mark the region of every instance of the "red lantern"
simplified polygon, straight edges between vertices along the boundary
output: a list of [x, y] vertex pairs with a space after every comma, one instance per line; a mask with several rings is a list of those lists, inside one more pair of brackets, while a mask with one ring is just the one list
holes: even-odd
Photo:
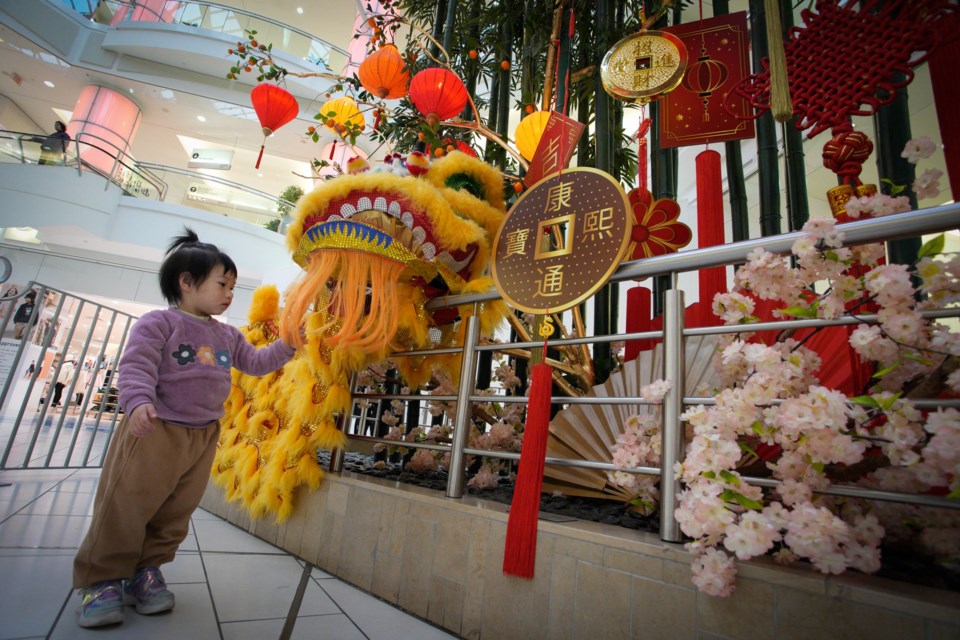
[[[268, 83], [263, 83], [256, 86], [251, 92], [251, 100], [260, 122], [265, 138], [290, 121], [299, 113], [299, 107], [295, 98], [292, 94], [276, 85]], [[264, 149], [265, 139], [256, 162], [256, 168], [259, 168]]]
[[411, 100], [420, 113], [424, 115], [429, 125], [434, 127], [437, 122], [453, 118], [462, 111], [467, 101], [467, 92], [463, 83], [457, 75], [444, 68], [428, 68], [415, 75], [410, 84], [409, 93]]
[[407, 85], [411, 79], [406, 67], [406, 63], [394, 44], [387, 44], [366, 58], [360, 65], [358, 71], [358, 78], [364, 88], [381, 99], [393, 99], [402, 98], [407, 92]]

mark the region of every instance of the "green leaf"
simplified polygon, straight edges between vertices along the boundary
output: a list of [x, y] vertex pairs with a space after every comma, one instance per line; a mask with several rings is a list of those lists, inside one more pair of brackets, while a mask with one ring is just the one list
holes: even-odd
[[871, 396], [867, 395], [863, 395], [850, 398], [851, 401], [862, 406], [870, 408], [880, 408], [880, 405], [876, 399]]
[[834, 250], [830, 250], [825, 253], [825, 257], [829, 260], [836, 262], [840, 261], [839, 255]]
[[817, 472], [822, 474], [824, 471], [825, 467], [824, 463], [820, 462], [814, 462], [816, 463], [812, 463], [812, 466]]
[[760, 420], [756, 420], [751, 424], [750, 429], [758, 435], [765, 435], [763, 428], [762, 422]]
[[895, 196], [897, 195], [906, 189], [906, 185], [899, 185], [895, 183], [891, 180], [886, 178], [881, 179], [881, 183], [885, 184], [889, 186], [889, 195]]
[[738, 441], [738, 445], [741, 450], [745, 453], [756, 458], [759, 458], [759, 456], [754, 449], [745, 443]]
[[958, 486], [958, 487], [950, 492], [947, 496], [947, 498], [956, 499], [960, 499], [960, 486]]
[[740, 486], [740, 481], [739, 477], [732, 473], [726, 470], [721, 470], [720, 475], [723, 480], [727, 483], [736, 486]]
[[880, 378], [895, 370], [899, 363], [895, 363], [888, 367], [874, 373], [872, 378]]
[[720, 497], [724, 502], [734, 502], [745, 508], [759, 511], [763, 509], [763, 504], [759, 501], [751, 499], [733, 490], [725, 490]]
[[706, 471], [701, 473], [702, 476], [706, 478], [711, 480], [716, 479], [716, 473], [712, 471]]
[[809, 307], [795, 306], [793, 307], [789, 307], [779, 310], [784, 314], [800, 318], [816, 318], [816, 308], [812, 306]]
[[894, 395], [879, 401], [879, 405], [881, 409], [885, 411], [889, 411], [893, 406], [897, 400], [901, 397], [903, 392], [901, 391]]
[[920, 258], [939, 254], [943, 252], [945, 241], [945, 234], [939, 234], [939, 235], [924, 243], [918, 252], [917, 256]]

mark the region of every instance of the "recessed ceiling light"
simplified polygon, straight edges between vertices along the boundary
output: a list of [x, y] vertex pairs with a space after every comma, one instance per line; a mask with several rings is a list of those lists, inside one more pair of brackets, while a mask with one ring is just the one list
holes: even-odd
[[257, 175], [257, 176], [262, 178], [263, 176], [263, 174], [258, 172]]
[[133, 89], [132, 87], [128, 89], [129, 93], [133, 94], [134, 92], [134, 87]]
[[198, 121], [202, 122], [206, 122], [206, 118], [204, 116], [200, 115], [197, 116]]
[[55, 84], [52, 82], [48, 80], [46, 80], [42, 83], [48, 87], [51, 88], [55, 88]]
[[303, 12], [303, 8], [301, 7], [297, 7], [296, 10], [298, 14], [302, 14]]

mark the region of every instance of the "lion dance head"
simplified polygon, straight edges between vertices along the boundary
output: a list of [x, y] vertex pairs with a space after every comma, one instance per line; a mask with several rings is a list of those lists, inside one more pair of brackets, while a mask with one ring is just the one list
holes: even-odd
[[[493, 283], [486, 273], [494, 237], [505, 215], [502, 177], [497, 170], [466, 154], [454, 152], [432, 163], [420, 152], [405, 157], [391, 156], [375, 167], [351, 160], [350, 173], [328, 180], [298, 201], [287, 235], [287, 246], [304, 272], [286, 292], [285, 306], [280, 311], [276, 289], [261, 294], [251, 311], [248, 339], [255, 344], [266, 344], [280, 337], [299, 348], [295, 357], [281, 370], [258, 379], [234, 371], [235, 386], [227, 402], [213, 478], [226, 489], [227, 499], [241, 499], [253, 517], [273, 511], [280, 522], [290, 515], [294, 490], [304, 483], [316, 489], [323, 474], [317, 462], [316, 449], [343, 446], [345, 437], [336, 427], [335, 414], [350, 411], [349, 376], [369, 365], [386, 359], [391, 352], [455, 345], [462, 337], [462, 324], [454, 319], [479, 312], [481, 332], [491, 333], [507, 311], [500, 301], [431, 313], [425, 305], [436, 296], [487, 291]], [[451, 373], [459, 364], [459, 355], [396, 357], [396, 366], [412, 388], [424, 384], [438, 367]]]

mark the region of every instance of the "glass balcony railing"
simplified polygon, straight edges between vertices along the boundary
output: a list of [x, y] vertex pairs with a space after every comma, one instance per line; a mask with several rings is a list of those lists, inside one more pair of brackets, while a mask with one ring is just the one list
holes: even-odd
[[60, 0], [79, 12], [102, 24], [115, 25], [125, 22], [157, 22], [182, 25], [229, 35], [232, 39], [245, 40], [247, 31], [256, 31], [258, 40], [274, 43], [274, 52], [280, 51], [327, 70], [343, 68], [349, 56], [347, 51], [297, 28], [252, 12], [211, 2], [175, 0], [101, 0], [91, 9], [89, 0]]
[[11, 163], [74, 167], [79, 172], [95, 173], [120, 187], [127, 196], [167, 202], [226, 216], [262, 227], [279, 225], [284, 214], [293, 208], [293, 204], [261, 191], [224, 179], [177, 167], [140, 162], [108, 142], [90, 134], [81, 133], [62, 148], [58, 147], [60, 141], [52, 141], [45, 135], [0, 130], [0, 163]]

